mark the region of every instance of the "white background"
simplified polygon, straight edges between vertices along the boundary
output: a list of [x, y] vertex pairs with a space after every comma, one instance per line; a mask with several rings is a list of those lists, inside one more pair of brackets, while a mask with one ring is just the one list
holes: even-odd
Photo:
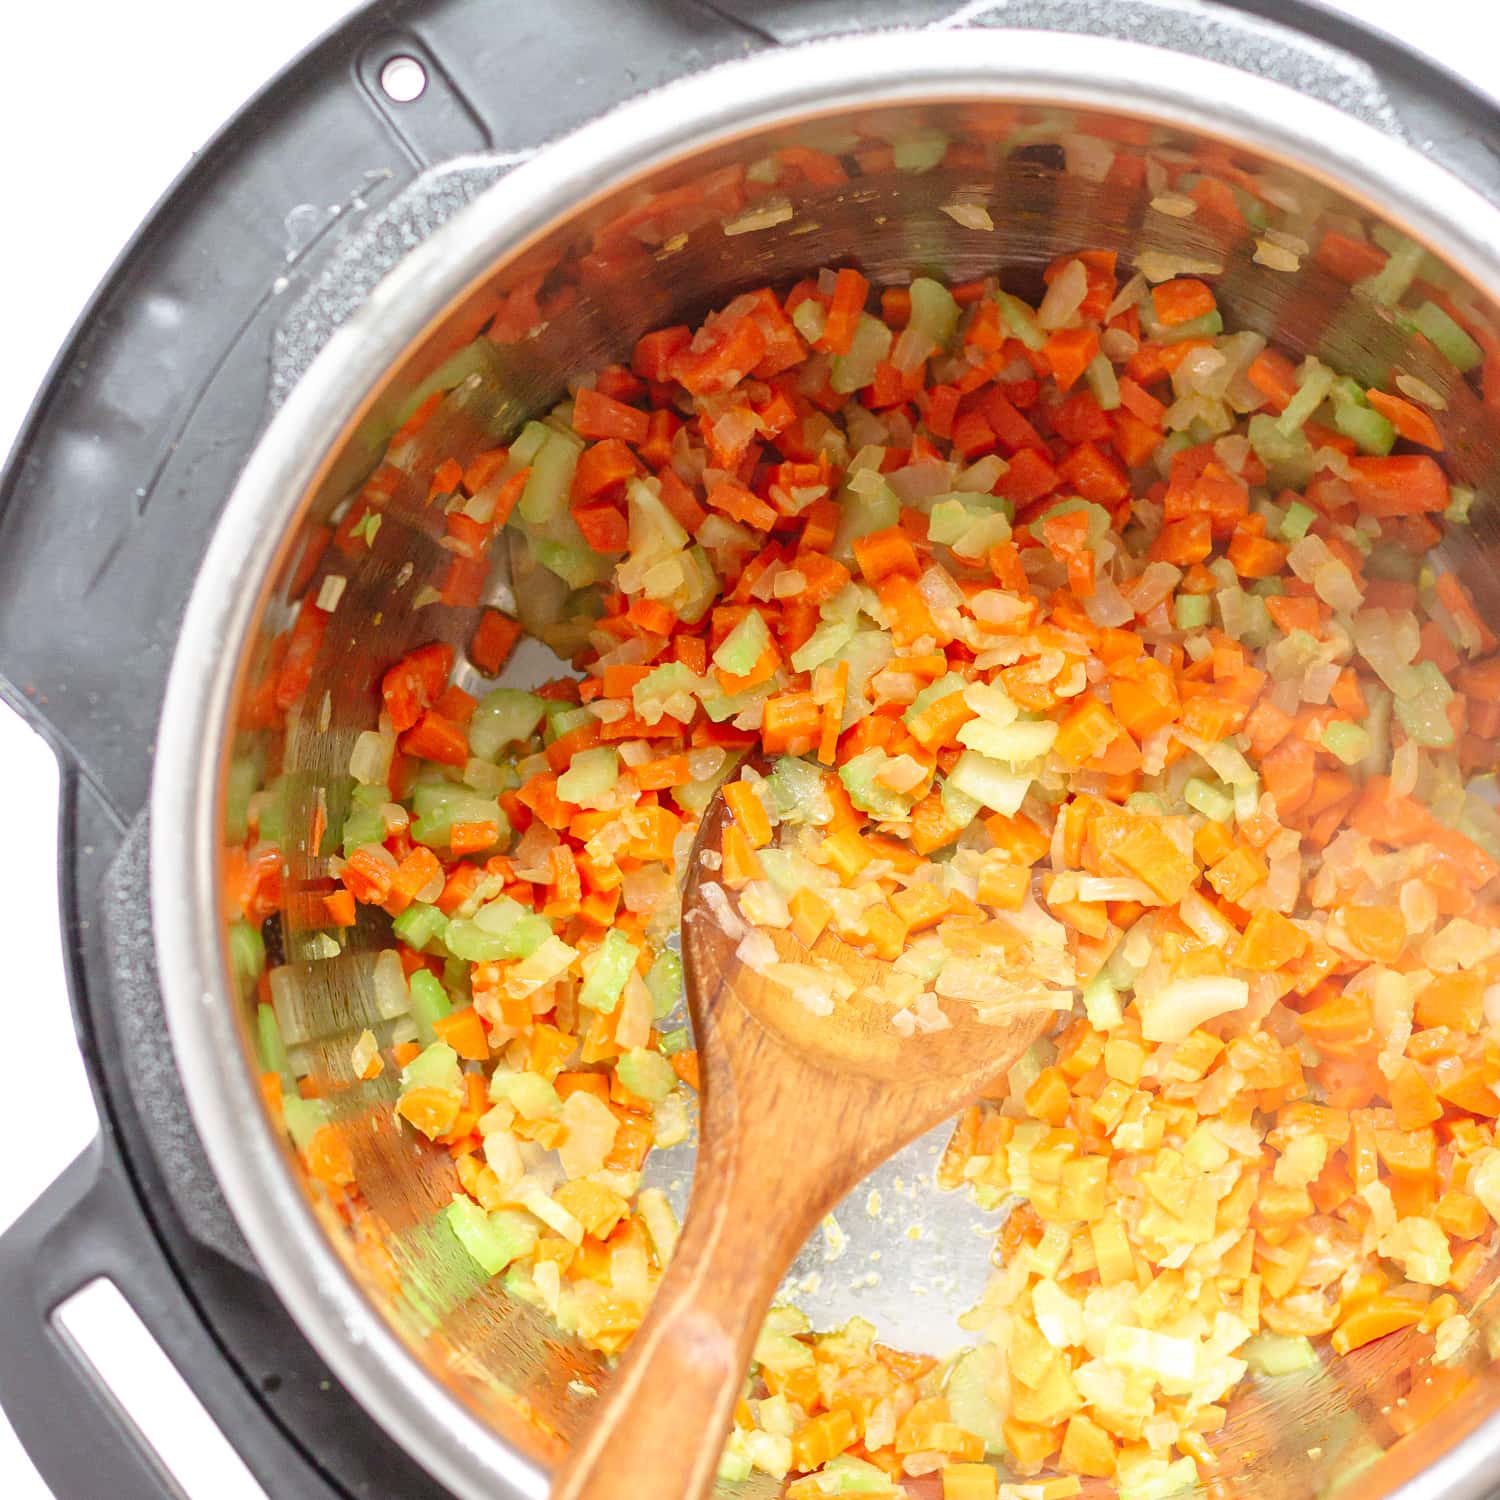
[[[86, 300], [132, 232], [198, 148], [275, 71], [353, 7], [344, 0], [260, 0], [250, 5], [203, 4], [201, 0], [140, 0], [124, 5], [88, 0], [84, 6], [32, 4], [13, 7], [7, 30], [7, 63], [0, 86], [0, 141], [5, 143], [6, 232], [1, 255], [4, 344], [0, 367], [0, 455], [8, 450], [34, 393]], [[9, 790], [0, 891], [12, 1044], [24, 1025], [26, 1066], [7, 1068], [0, 1096], [0, 1231], [12, 1221], [94, 1135], [94, 1115], [71, 1030], [61, 962], [55, 898], [56, 773], [49, 750], [8, 708], [0, 704], [0, 784]], [[1335, 6], [1409, 38], [1500, 97], [1500, 17], [1486, 0], [1337, 0]], [[48, 1500], [49, 1496], [0, 1415], [0, 1493], [8, 1500]]]

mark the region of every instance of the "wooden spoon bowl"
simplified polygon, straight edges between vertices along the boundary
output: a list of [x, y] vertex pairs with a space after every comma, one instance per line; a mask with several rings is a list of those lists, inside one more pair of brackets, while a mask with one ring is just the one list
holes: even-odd
[[552, 1488], [553, 1500], [699, 1500], [712, 1486], [724, 1439], [770, 1299], [809, 1232], [857, 1183], [889, 1156], [984, 1093], [1054, 1021], [1058, 1012], [1038, 1004], [1021, 1004], [982, 1022], [966, 1004], [952, 1006], [949, 1028], [903, 1037], [892, 1024], [893, 1007], [860, 992], [879, 989], [890, 968], [825, 934], [810, 951], [787, 932], [768, 933], [782, 962], [836, 965], [854, 984], [856, 993], [822, 1016], [740, 957], [741, 933], [728, 929], [703, 893], [715, 879], [700, 856], [719, 847], [728, 810], [718, 797], [703, 817], [684, 892], [682, 939], [687, 994], [701, 1066], [700, 1140], [689, 1208], [681, 1238], [648, 1313]]

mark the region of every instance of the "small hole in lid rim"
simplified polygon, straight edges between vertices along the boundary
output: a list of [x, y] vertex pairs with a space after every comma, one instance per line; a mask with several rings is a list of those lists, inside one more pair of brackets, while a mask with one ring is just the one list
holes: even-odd
[[388, 98], [397, 103], [409, 103], [420, 97], [427, 85], [427, 72], [422, 63], [415, 58], [403, 54], [391, 58], [382, 66], [379, 77], [381, 88]]

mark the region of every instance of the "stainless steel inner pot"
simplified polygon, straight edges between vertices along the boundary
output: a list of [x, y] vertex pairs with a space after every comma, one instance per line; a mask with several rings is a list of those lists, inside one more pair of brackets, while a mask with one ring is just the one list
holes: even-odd
[[[371, 918], [341, 936], [317, 927], [306, 894], [324, 871], [308, 840], [314, 817], [343, 818], [351, 742], [376, 719], [379, 671], [406, 648], [437, 636], [464, 645], [476, 613], [428, 601], [450, 562], [424, 504], [434, 456], [475, 451], [557, 397], [567, 379], [626, 352], [645, 329], [694, 317], [740, 290], [851, 261], [883, 283], [929, 268], [956, 279], [997, 272], [1020, 291], [1063, 249], [1117, 248], [1126, 271], [1147, 251], [1190, 257], [1216, 285], [1227, 320], [1370, 380], [1398, 368], [1440, 391], [1452, 469], [1488, 498], [1500, 445], [1496, 409], [1391, 317], [1326, 272], [1312, 252], [1324, 231], [1401, 233], [1427, 246], [1454, 294], [1499, 325], [1488, 291], [1500, 286], [1500, 212], [1412, 150], [1326, 106], [1244, 72], [1139, 46], [1076, 36], [947, 30], [845, 40], [766, 55], [676, 84], [604, 117], [519, 168], [409, 256], [332, 339], [253, 453], [212, 544], [185, 620], [161, 729], [153, 808], [154, 915], [170, 1026], [193, 1111], [229, 1201], [262, 1265], [306, 1333], [352, 1392], [437, 1478], [467, 1500], [539, 1500], [568, 1433], [586, 1418], [601, 1362], [492, 1286], [469, 1285], [431, 1218], [453, 1189], [444, 1157], [405, 1138], [392, 1121], [393, 1080], [355, 1080], [349, 1046], [366, 1025], [387, 1035], [371, 973], [387, 936]], [[1327, 1375], [1242, 1393], [1226, 1433], [1223, 1484], [1232, 1494], [1477, 1496], [1490, 1488], [1500, 1440], [1487, 1328], [1470, 1355], [1477, 1377], [1439, 1422], [1414, 1421], [1431, 1343], [1405, 1334], [1364, 1349]], [[285, 960], [275, 992], [284, 1029], [350, 1129], [367, 1213], [352, 1223], [322, 1199], [267, 1121], [251, 1060], [250, 1002], [233, 977], [225, 945], [226, 854], [246, 797], [280, 774]], [[459, 389], [407, 453], [372, 553], [320, 567], [348, 577], [299, 702], [279, 709], [262, 690], [272, 639], [291, 624], [317, 542], [370, 471], [425, 378], [484, 329], [493, 345], [485, 379]], [[1167, 193], [1166, 163], [1258, 190], [1268, 222], [1252, 229]], [[942, 1265], [896, 1265], [860, 1307], [876, 1320], [904, 1316]], [[934, 1301], [933, 1334], [982, 1289], [984, 1260], [969, 1254]], [[1483, 504], [1461, 566], [1490, 594], [1491, 515]], [[498, 561], [486, 597], [527, 611], [549, 578], [513, 579]], [[965, 1213], [923, 1187], [913, 1205], [952, 1246]], [[508, 667], [507, 680], [552, 675], [555, 659], [533, 646]], [[837, 159], [840, 171], [806, 170], [805, 146]], [[906, 1237], [874, 1224], [860, 1245]], [[686, 1186], [688, 1161], [667, 1167]]]

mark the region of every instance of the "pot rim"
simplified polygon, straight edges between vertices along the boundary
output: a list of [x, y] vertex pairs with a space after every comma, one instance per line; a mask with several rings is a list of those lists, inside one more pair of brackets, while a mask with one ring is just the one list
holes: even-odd
[[[1500, 209], [1401, 141], [1278, 83], [1205, 60], [1130, 42], [1065, 33], [939, 29], [894, 31], [779, 48], [708, 70], [629, 101], [539, 151], [411, 252], [328, 342], [259, 441], [223, 511], [190, 598], [170, 674], [160, 727], [152, 797], [151, 894], [164, 1007], [188, 1102], [227, 1201], [260, 1265], [305, 1334], [361, 1405], [435, 1477], [467, 1500], [546, 1500], [548, 1474], [477, 1417], [417, 1359], [350, 1277], [290, 1169], [286, 1152], [265, 1117], [230, 998], [217, 886], [223, 756], [239, 661], [300, 508], [371, 399], [371, 369], [381, 377], [500, 262], [533, 244], [557, 223], [635, 178], [759, 130], [859, 108], [965, 99], [1061, 105], [1132, 114], [1252, 148], [1338, 190], [1406, 230], [1481, 286], [1500, 288]], [[1403, 1489], [1423, 1500], [1465, 1500], [1483, 1489], [1483, 1461], [1500, 1439], [1499, 1415], [1475, 1430]]]

